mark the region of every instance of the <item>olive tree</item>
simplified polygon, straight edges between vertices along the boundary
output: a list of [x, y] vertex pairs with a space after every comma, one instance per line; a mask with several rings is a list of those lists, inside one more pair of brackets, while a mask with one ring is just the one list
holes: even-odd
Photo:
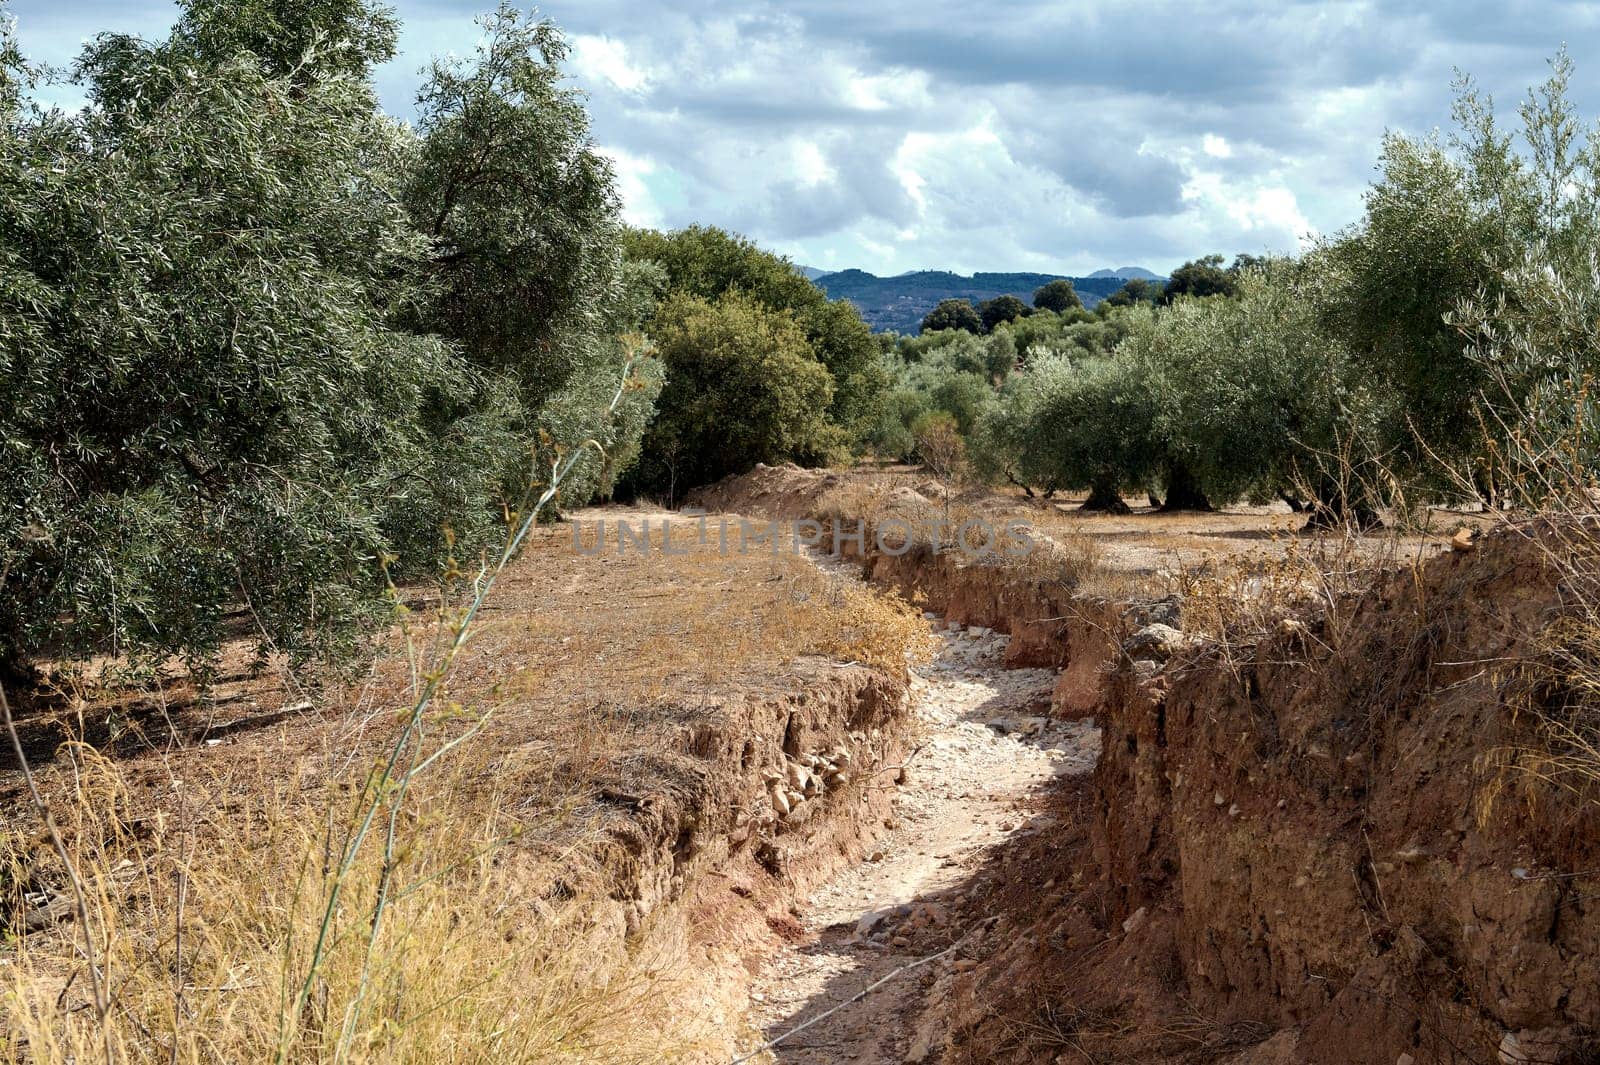
[[610, 165], [593, 146], [582, 97], [564, 83], [565, 40], [556, 28], [504, 5], [481, 20], [485, 35], [471, 58], [435, 61], [418, 97], [418, 138], [403, 157], [404, 201], [414, 225], [428, 239], [412, 319], [417, 328], [447, 336], [486, 373], [502, 381], [521, 400], [516, 432], [537, 447], [507, 450], [498, 464], [507, 497], [549, 465], [556, 453], [587, 449], [562, 486], [559, 503], [575, 507], [608, 490], [635, 460], [660, 387], [660, 364], [648, 362], [611, 419], [601, 418], [631, 353], [664, 287], [659, 271], [624, 267], [619, 204]]
[[[220, 646], [230, 613], [244, 611], [262, 646], [299, 656], [346, 651], [364, 623], [386, 609], [385, 577], [428, 572], [446, 553], [487, 541], [528, 483], [527, 457], [548, 417], [566, 418], [570, 440], [594, 435], [595, 405], [576, 385], [620, 382], [622, 343], [603, 334], [621, 322], [610, 174], [586, 145], [581, 109], [554, 89], [557, 39], [502, 12], [491, 21], [490, 71], [437, 77], [426, 95], [420, 139], [378, 112], [369, 68], [393, 52], [393, 21], [377, 7], [349, 0], [264, 0], [240, 6], [189, 0], [167, 41], [97, 37], [77, 67], [94, 105], [76, 114], [44, 113], [25, 104], [22, 69], [7, 46], [0, 102], [0, 414], [0, 663], [16, 673], [46, 645], [60, 653], [179, 654], [202, 666]], [[478, 159], [490, 147], [524, 171], [498, 191], [461, 175], [459, 152]]]
[[1083, 509], [1126, 512], [1121, 490], [1145, 486], [1154, 468], [1149, 393], [1133, 361], [1113, 357], [1076, 360], [1054, 353], [1040, 356], [1009, 380], [996, 405], [985, 415], [977, 431], [973, 454], [981, 472], [991, 477], [1003, 477], [1031, 491], [1088, 490]]
[[1486, 364], [1475, 356], [1476, 340], [1451, 320], [1456, 309], [1467, 302], [1493, 306], [1512, 295], [1505, 278], [1532, 253], [1569, 272], [1579, 269], [1595, 243], [1600, 224], [1595, 205], [1600, 196], [1594, 143], [1585, 140], [1567, 92], [1573, 65], [1563, 52], [1553, 61], [1550, 79], [1530, 93], [1520, 110], [1517, 136], [1500, 125], [1489, 102], [1467, 78], [1458, 83], [1453, 134], [1416, 138], [1393, 133], [1384, 139], [1380, 179], [1369, 189], [1362, 221], [1323, 248], [1331, 282], [1321, 308], [1330, 328], [1399, 401], [1386, 435], [1414, 472], [1428, 472], [1437, 458], [1477, 465], [1480, 493], [1493, 493], [1487, 466], [1491, 449], [1479, 407], [1493, 380]]
[[1283, 264], [1270, 271], [1251, 271], [1240, 277], [1234, 297], [1180, 301], [1150, 319], [1121, 345], [1118, 354], [1147, 386], [1151, 407], [1151, 438], [1168, 509], [1202, 508], [1248, 496], [1258, 499], [1307, 490], [1335, 507], [1340, 499], [1328, 487], [1339, 480], [1331, 464], [1359, 455], [1374, 457], [1374, 396], [1341, 343], [1322, 328], [1307, 288], [1315, 283], [1315, 268]]

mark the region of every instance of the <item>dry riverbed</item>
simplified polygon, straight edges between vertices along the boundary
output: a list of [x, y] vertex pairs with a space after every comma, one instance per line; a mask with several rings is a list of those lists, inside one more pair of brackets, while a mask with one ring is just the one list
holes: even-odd
[[865, 861], [843, 870], [799, 906], [789, 943], [766, 962], [752, 985], [750, 1014], [760, 1040], [780, 1040], [770, 1051], [753, 1059], [805, 1065], [833, 1062], [880, 1063], [923, 1060], [928, 1050], [916, 1031], [919, 1017], [948, 981], [969, 969], [986, 936], [1002, 934], [982, 905], [990, 884], [982, 871], [995, 850], [1014, 835], [1046, 828], [1030, 811], [1032, 797], [1054, 776], [1090, 771], [1100, 746], [1093, 723], [1049, 721], [1047, 715], [1054, 670], [1005, 670], [1001, 664], [1008, 637], [982, 629], [942, 630], [935, 659], [915, 672], [911, 694], [921, 735], [882, 838]]

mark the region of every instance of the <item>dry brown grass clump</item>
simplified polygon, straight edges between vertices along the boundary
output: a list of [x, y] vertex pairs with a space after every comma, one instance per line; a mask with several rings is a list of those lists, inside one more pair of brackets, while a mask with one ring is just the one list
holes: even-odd
[[1169, 577], [1173, 591], [1181, 597], [1184, 629], [1188, 633], [1225, 645], [1258, 638], [1286, 623], [1294, 625], [1293, 615], [1315, 613], [1325, 624], [1331, 640], [1337, 640], [1352, 605], [1382, 574], [1396, 569], [1404, 558], [1415, 565], [1419, 556], [1406, 549], [1399, 535], [1376, 537], [1337, 527], [1319, 535], [1291, 536], [1253, 553], [1195, 565], [1175, 567]]
[[[57, 805], [90, 906], [96, 961], [113, 1001], [102, 1030], [89, 999], [78, 929], [71, 925], [20, 940], [0, 980], [7, 1002], [3, 1060], [60, 1063], [104, 1060], [107, 1041], [117, 1061], [540, 1062], [655, 1062], [715, 1045], [712, 1035], [671, 1009], [678, 946], [668, 929], [639, 936], [628, 953], [597, 950], [605, 936], [586, 922], [590, 899], [551, 886], [584, 883], [569, 866], [573, 857], [533, 843], [548, 828], [516, 816], [461, 769], [384, 802], [388, 846], [370, 848], [339, 880], [345, 903], [323, 925], [340, 847], [356, 828], [357, 796], [304, 803], [285, 782], [263, 775], [257, 788], [232, 801], [174, 778], [172, 785], [194, 799], [191, 824], [166, 822], [140, 839], [116, 798], [125, 786], [118, 768], [81, 751], [80, 792]], [[307, 997], [292, 1009], [320, 938], [327, 941]], [[30, 860], [25, 848], [13, 854], [13, 867]], [[373, 913], [384, 915], [373, 936]]]

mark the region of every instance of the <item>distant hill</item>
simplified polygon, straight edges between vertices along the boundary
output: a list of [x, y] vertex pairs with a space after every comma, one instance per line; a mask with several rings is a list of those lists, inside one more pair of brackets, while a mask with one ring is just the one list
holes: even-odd
[[[819, 273], [811, 280], [832, 299], [846, 299], [853, 303], [874, 331], [917, 332], [923, 317], [944, 298], [967, 298], [975, 304], [1007, 293], [1030, 303], [1034, 292], [1048, 282], [1063, 276], [1037, 273], [976, 273], [969, 277], [945, 271], [917, 271], [885, 279], [855, 268], [832, 273]], [[1100, 271], [1089, 277], [1070, 279], [1086, 307], [1091, 307], [1123, 286], [1123, 274], [1159, 280], [1159, 276], [1132, 266], [1121, 271]]]
[[796, 265], [795, 269], [803, 275], [808, 280], [815, 281], [821, 277], [826, 276], [831, 272], [803, 265]]
[[1089, 275], [1092, 279], [1115, 278], [1123, 280], [1135, 279], [1150, 280], [1165, 280], [1160, 276], [1144, 268], [1134, 266], [1132, 267], [1121, 267], [1114, 270], [1108, 269], [1098, 270]]

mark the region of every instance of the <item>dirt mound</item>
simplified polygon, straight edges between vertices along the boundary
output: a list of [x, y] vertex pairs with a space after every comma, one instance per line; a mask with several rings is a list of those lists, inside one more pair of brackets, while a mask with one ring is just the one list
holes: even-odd
[[687, 506], [715, 513], [740, 514], [772, 520], [798, 520], [814, 516], [821, 498], [843, 482], [842, 474], [833, 471], [806, 469], [790, 463], [777, 466], [758, 464], [749, 472], [730, 476], [689, 493]]
[[1526, 540], [1508, 531], [1472, 553], [1439, 557], [1327, 612], [1283, 625], [1275, 636], [1231, 651], [1169, 643], [1159, 654], [1135, 649], [1113, 676], [1086, 832], [1007, 857], [1021, 882], [1010, 910], [1024, 929], [978, 971], [965, 1008], [956, 1002], [944, 1033], [945, 1061], [1137, 1060], [1342, 1063], [1592, 1061], [1599, 1050], [1600, 828], [1589, 799], [1497, 765], [1500, 753], [1529, 747], [1528, 716], [1507, 699], [1507, 685], [1559, 601], [1555, 576]]

